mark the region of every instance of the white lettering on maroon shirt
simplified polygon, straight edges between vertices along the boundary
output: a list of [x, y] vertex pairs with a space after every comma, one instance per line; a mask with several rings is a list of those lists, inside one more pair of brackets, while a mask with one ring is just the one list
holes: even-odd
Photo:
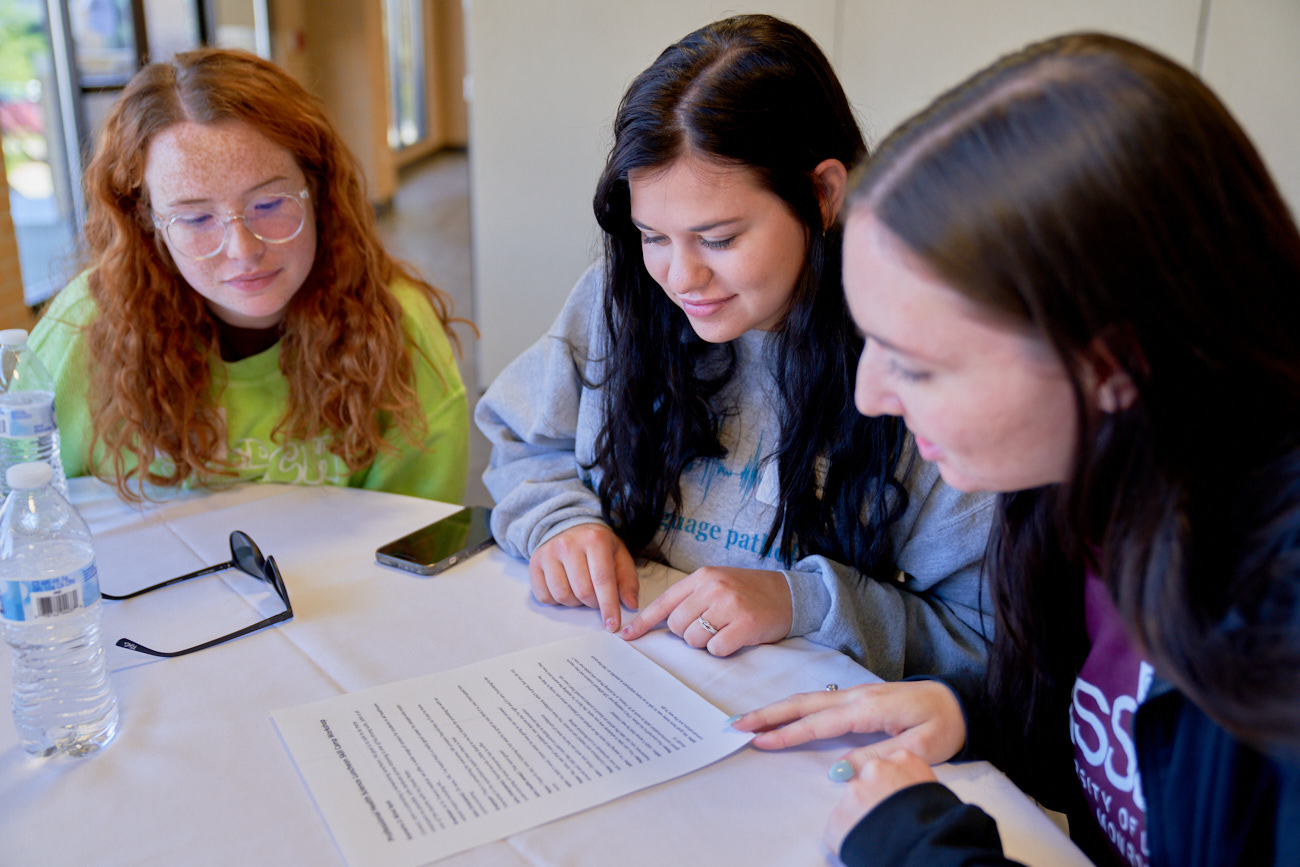
[[1123, 861], [1135, 867], [1147, 867], [1149, 859], [1145, 809], [1133, 736], [1133, 718], [1137, 707], [1150, 688], [1154, 670], [1133, 648], [1125, 633], [1118, 613], [1102, 581], [1089, 573], [1085, 586], [1085, 614], [1090, 650], [1074, 686], [1070, 714], [1070, 733], [1075, 755], [1075, 769], [1096, 821]]

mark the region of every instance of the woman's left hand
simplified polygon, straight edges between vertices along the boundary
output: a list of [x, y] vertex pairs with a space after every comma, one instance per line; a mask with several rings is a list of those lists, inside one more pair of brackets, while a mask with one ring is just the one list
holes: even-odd
[[855, 778], [849, 781], [847, 790], [830, 817], [824, 835], [825, 844], [833, 853], [838, 854], [845, 838], [863, 817], [889, 796], [912, 785], [936, 780], [935, 774], [925, 761], [909, 751], [900, 749], [881, 757], [868, 758], [864, 760]]
[[960, 752], [966, 740], [966, 727], [961, 705], [952, 689], [940, 681], [920, 680], [863, 684], [839, 690], [800, 693], [743, 715], [732, 726], [738, 731], [758, 733], [750, 744], [758, 749], [783, 749], [816, 740], [838, 737], [850, 733], [885, 733], [887, 738], [859, 748], [842, 757], [858, 769], [869, 759], [883, 758], [903, 749], [932, 764], [948, 761]]
[[[781, 572], [723, 567], [706, 567], [697, 570], [671, 587], [638, 614], [622, 631], [621, 636], [628, 641], [639, 638], [667, 617], [668, 628], [694, 647], [705, 648], [715, 656], [724, 657], [745, 646], [780, 641], [788, 635], [793, 619], [793, 605], [785, 576]], [[717, 631], [711, 634], [704, 623]]]

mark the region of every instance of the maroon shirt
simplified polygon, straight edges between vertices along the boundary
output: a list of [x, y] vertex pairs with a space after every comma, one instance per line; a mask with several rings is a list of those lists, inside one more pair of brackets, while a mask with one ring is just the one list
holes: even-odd
[[1069, 730], [1074, 747], [1075, 769], [1095, 819], [1123, 862], [1139, 867], [1146, 867], [1149, 860], [1146, 830], [1145, 802], [1142, 795], [1133, 736], [1134, 712], [1150, 687], [1154, 671], [1129, 642], [1115, 606], [1104, 584], [1090, 572], [1085, 582], [1085, 618], [1091, 648], [1073, 688]]

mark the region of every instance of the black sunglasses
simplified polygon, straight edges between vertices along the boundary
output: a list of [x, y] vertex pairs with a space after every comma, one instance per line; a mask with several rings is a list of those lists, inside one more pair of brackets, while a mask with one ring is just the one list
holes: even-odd
[[272, 557], [264, 557], [258, 547], [248, 535], [241, 531], [233, 531], [230, 536], [232, 557], [230, 561], [212, 566], [120, 596], [101, 592], [103, 598], [116, 601], [128, 599], [193, 578], [235, 568], [270, 585], [284, 602], [285, 610], [254, 624], [216, 639], [178, 651], [166, 652], [152, 649], [126, 638], [116, 641], [117, 646], [159, 657], [177, 657], [215, 646], [290, 619], [294, 616], [284, 581]]

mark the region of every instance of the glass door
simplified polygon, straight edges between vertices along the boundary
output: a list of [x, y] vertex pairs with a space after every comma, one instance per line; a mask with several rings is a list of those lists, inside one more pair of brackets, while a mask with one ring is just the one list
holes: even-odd
[[384, 0], [384, 35], [387, 51], [392, 113], [390, 117], [388, 135], [389, 146], [395, 151], [421, 142], [428, 137], [427, 103], [425, 83], [425, 17], [423, 0]]
[[206, 35], [202, 0], [0, 0], [0, 132], [4, 145], [4, 164], [27, 304], [38, 304], [63, 286], [82, 267], [77, 242], [84, 213], [81, 183], [82, 169], [92, 149], [96, 130], [121, 89], [150, 55], [150, 32], [160, 57], [204, 43]]
[[80, 160], [68, 160], [68, 153], [79, 154], [76, 132], [79, 125], [76, 92], [66, 87], [57, 66], [67, 58], [55, 56], [53, 30], [63, 31], [68, 21], [60, 14], [51, 28], [46, 0], [0, 0], [0, 133], [4, 146], [4, 161], [27, 303], [39, 302], [61, 286], [73, 267], [74, 241], [79, 224]]

